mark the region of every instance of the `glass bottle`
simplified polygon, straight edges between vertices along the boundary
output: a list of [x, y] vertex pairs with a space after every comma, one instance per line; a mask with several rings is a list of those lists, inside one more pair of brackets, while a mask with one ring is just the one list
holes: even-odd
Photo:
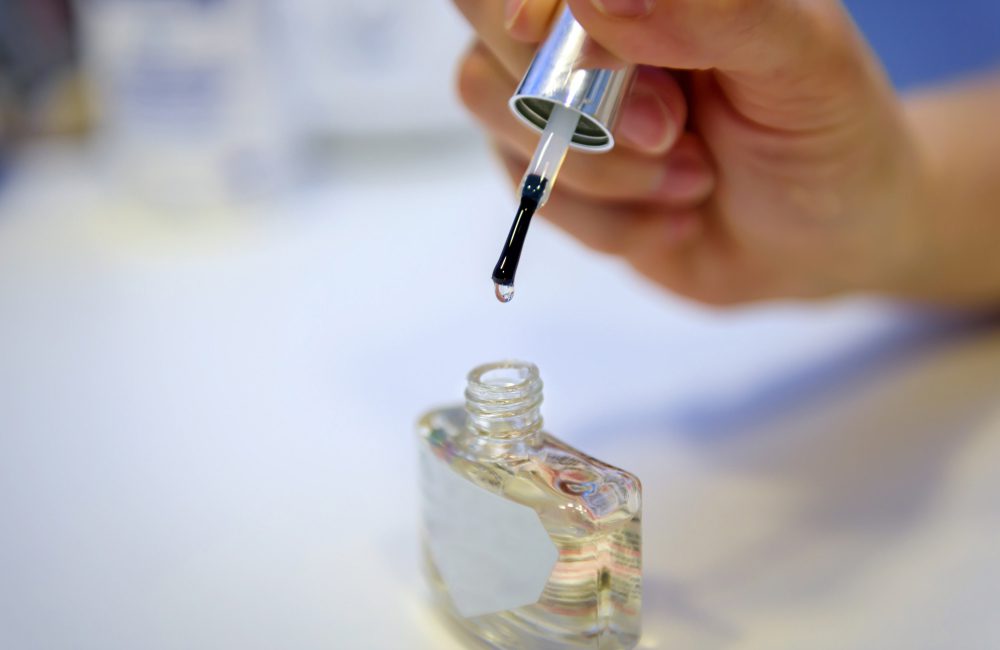
[[640, 556], [641, 487], [637, 477], [589, 457], [542, 430], [542, 383], [535, 365], [510, 361], [479, 366], [469, 374], [465, 405], [431, 411], [419, 420], [425, 564], [433, 595], [443, 611], [464, 633], [487, 647], [547, 649], [578, 648], [633, 649], [639, 638], [641, 593]]

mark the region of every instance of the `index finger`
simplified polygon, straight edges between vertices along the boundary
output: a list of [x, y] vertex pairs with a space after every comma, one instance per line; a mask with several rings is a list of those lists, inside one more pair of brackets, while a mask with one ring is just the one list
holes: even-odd
[[[512, 77], [520, 78], [531, 61], [535, 50], [535, 45], [514, 38], [505, 28], [505, 4], [497, 0], [453, 0], [456, 6], [478, 34], [480, 39], [500, 62]], [[556, 0], [526, 0], [524, 5], [516, 8], [519, 12], [515, 22], [522, 31], [543, 31], [547, 25], [528, 25], [533, 21], [539, 21], [547, 4], [555, 4]], [[541, 6], [541, 12], [535, 7]]]

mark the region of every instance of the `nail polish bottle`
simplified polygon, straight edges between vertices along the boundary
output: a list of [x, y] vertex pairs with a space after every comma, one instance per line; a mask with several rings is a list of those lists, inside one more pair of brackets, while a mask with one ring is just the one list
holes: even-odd
[[434, 597], [443, 612], [465, 635], [493, 648], [587, 648], [618, 649], [633, 648], [639, 639], [641, 594], [641, 487], [636, 476], [596, 460], [542, 430], [542, 383], [533, 364], [511, 361], [480, 366], [469, 373], [464, 405], [430, 411], [419, 420], [425, 566]]

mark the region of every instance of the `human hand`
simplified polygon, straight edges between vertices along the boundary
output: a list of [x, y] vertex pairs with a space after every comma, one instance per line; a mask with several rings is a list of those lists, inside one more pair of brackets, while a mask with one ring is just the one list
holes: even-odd
[[[722, 305], [777, 298], [815, 298], [851, 291], [874, 291], [921, 298], [931, 236], [928, 220], [931, 199], [921, 154], [898, 99], [843, 7], [834, 0], [568, 0], [579, 23], [613, 56], [642, 65], [616, 131], [620, 146], [603, 156], [570, 153], [543, 216], [592, 248], [623, 257], [641, 273], [677, 293], [705, 303]], [[561, 5], [559, 0], [508, 0], [506, 10], [498, 0], [454, 0], [480, 37], [464, 60], [459, 77], [460, 96], [494, 139], [512, 176], [519, 181], [538, 138], [510, 115], [506, 102]]]

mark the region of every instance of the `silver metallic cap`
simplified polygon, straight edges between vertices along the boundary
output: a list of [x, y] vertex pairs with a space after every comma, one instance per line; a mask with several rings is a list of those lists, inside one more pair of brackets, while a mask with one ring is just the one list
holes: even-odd
[[581, 118], [571, 144], [574, 149], [596, 152], [610, 151], [615, 145], [612, 132], [619, 109], [634, 77], [634, 65], [616, 69], [592, 68], [584, 67], [590, 38], [566, 6], [546, 41], [542, 43], [517, 90], [510, 101], [510, 106], [516, 116], [529, 125], [539, 130], [544, 130], [552, 111], [553, 104], [560, 104], [580, 114]]

